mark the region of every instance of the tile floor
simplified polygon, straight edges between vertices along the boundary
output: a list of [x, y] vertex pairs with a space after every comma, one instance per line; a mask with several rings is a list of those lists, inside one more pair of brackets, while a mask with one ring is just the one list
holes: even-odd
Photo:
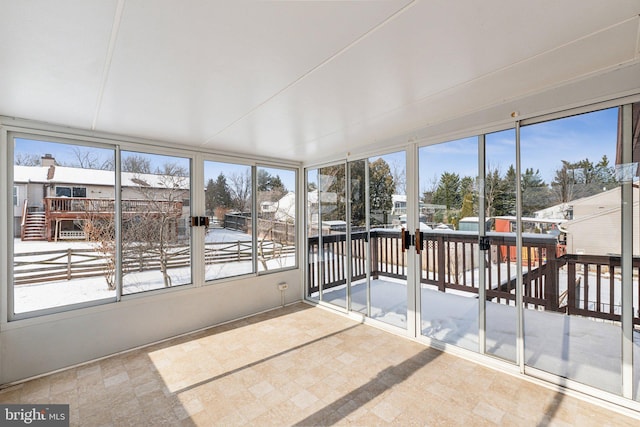
[[70, 403], [71, 425], [92, 426], [156, 426], [160, 425], [215, 426], [253, 425], [257, 426], [320, 425], [477, 426], [490, 425], [537, 426], [543, 425], [614, 426], [639, 425], [638, 421], [528, 382], [475, 364], [302, 303], [98, 361], [14, 386], [0, 392], [0, 403]]

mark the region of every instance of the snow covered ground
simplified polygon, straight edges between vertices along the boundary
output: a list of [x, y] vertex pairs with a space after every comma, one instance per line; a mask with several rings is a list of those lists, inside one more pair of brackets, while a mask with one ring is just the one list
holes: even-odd
[[[524, 310], [525, 340], [525, 361], [526, 365], [617, 394], [621, 394], [621, 329], [619, 324], [563, 314], [533, 310]], [[421, 329], [424, 336], [478, 352], [478, 298], [440, 292], [422, 285]], [[488, 302], [486, 306], [487, 326], [486, 352], [504, 359], [514, 361], [516, 357], [516, 307]], [[406, 284], [392, 279], [371, 281], [371, 318], [406, 329]], [[352, 310], [366, 313], [366, 286], [364, 282], [352, 286]], [[636, 331], [634, 335], [634, 379], [636, 399], [640, 398], [640, 333]], [[342, 286], [324, 291], [323, 301], [345, 307], [346, 287]]]
[[[93, 301], [115, 299], [117, 292], [108, 290], [106, 279], [99, 274], [93, 277], [46, 281], [38, 283], [14, 286], [14, 313], [24, 313], [37, 310]], [[123, 291], [124, 295], [164, 288], [163, 276], [159, 270], [137, 272], [129, 272], [123, 276]], [[36, 241], [23, 241], [14, 239], [14, 253], [33, 253], [46, 251], [71, 249], [95, 249], [94, 243], [79, 241], [48, 242]], [[205, 268], [206, 281], [252, 273], [252, 261], [232, 261], [223, 263], [207, 264]], [[208, 231], [204, 240], [208, 243], [224, 243], [240, 242], [244, 244], [251, 244], [251, 236], [234, 230], [215, 228]], [[191, 271], [189, 267], [169, 269], [173, 287], [191, 284]], [[285, 255], [280, 258], [266, 260], [266, 270], [274, 270], [295, 265], [295, 255]], [[259, 271], [264, 271], [265, 267], [259, 262]], [[31, 256], [34, 261], [43, 257]], [[21, 261], [27, 260], [21, 257]]]

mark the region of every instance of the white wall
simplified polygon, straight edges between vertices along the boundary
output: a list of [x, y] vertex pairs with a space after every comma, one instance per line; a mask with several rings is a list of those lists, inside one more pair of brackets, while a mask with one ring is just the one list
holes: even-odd
[[281, 293], [276, 286], [281, 282], [288, 282], [289, 288], [285, 293], [286, 304], [300, 300], [301, 270], [289, 270], [284, 272], [234, 280], [202, 287], [189, 289], [180, 288], [161, 294], [138, 296], [119, 302], [36, 318], [17, 321], [2, 325], [3, 329], [0, 335], [0, 385], [38, 375], [181, 334], [281, 306]]

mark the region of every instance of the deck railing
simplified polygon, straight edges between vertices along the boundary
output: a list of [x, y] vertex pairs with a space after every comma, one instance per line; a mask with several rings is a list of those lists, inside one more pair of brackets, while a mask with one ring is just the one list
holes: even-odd
[[[60, 216], [67, 216], [71, 214], [108, 214], [113, 215], [115, 208], [115, 203], [113, 199], [99, 198], [83, 198], [61, 197], [45, 197], [44, 200], [46, 218], [54, 218]], [[143, 199], [125, 199], [121, 201], [122, 211], [125, 213], [143, 213], [147, 214], [156, 212], [169, 213], [174, 214], [178, 216], [182, 214], [182, 201], [149, 200]]]
[[[617, 321], [621, 320], [620, 297], [620, 257], [565, 254], [558, 246], [554, 236], [541, 234], [525, 234], [522, 239], [523, 287], [523, 300], [527, 308], [573, 314]], [[478, 247], [478, 235], [470, 232], [439, 230], [422, 231], [423, 248], [420, 255], [421, 283], [443, 292], [455, 291], [478, 295], [478, 257], [484, 256], [486, 260], [486, 299], [495, 303], [514, 305], [517, 276], [516, 263], [517, 254], [515, 233], [489, 232], [490, 249], [482, 252]], [[400, 230], [379, 230], [351, 233], [351, 282], [365, 278], [368, 268], [372, 279], [383, 277], [407, 279], [406, 255], [402, 251]], [[324, 291], [347, 283], [347, 236], [343, 233], [323, 235], [319, 249], [319, 236], [308, 237], [308, 266], [307, 295], [319, 292], [321, 279]], [[640, 292], [638, 278], [640, 271], [640, 257], [633, 260], [633, 281], [635, 304], [634, 323], [640, 324]], [[365, 255], [368, 244], [370, 252], [369, 266]], [[413, 245], [407, 253], [416, 254]]]

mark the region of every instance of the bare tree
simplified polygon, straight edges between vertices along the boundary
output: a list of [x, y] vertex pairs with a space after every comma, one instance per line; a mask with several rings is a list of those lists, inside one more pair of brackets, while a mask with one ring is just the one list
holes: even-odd
[[258, 191], [257, 196], [258, 205], [261, 211], [258, 220], [258, 233], [257, 237], [258, 241], [257, 256], [264, 269], [268, 270], [267, 260], [282, 259], [282, 249], [289, 243], [287, 240], [287, 232], [289, 225], [294, 223], [295, 219], [295, 213], [290, 213], [290, 206], [285, 206], [283, 200], [288, 193], [284, 187], [279, 187], [266, 191]]
[[112, 156], [106, 159], [101, 157], [95, 150], [79, 147], [74, 147], [72, 151], [75, 158], [72, 161], [68, 162], [68, 166], [76, 167], [86, 169], [114, 170], [114, 164]]
[[233, 207], [241, 212], [245, 212], [251, 209], [251, 188], [252, 184], [251, 179], [251, 172], [248, 168], [244, 173], [235, 173], [230, 176], [229, 190], [231, 191]]
[[103, 269], [104, 276], [107, 283], [108, 289], [112, 291], [116, 289], [115, 275], [116, 271], [116, 253], [115, 230], [115, 223], [113, 217], [99, 217], [96, 210], [92, 209], [88, 204], [87, 209], [87, 218], [84, 223], [84, 230], [86, 239], [93, 243], [94, 247], [98, 253], [102, 255], [105, 261]]
[[19, 152], [15, 153], [14, 160], [14, 165], [29, 166], [40, 166], [40, 158], [37, 154], [33, 153], [23, 153]]
[[494, 167], [494, 166], [488, 163], [485, 178], [485, 215], [489, 217], [494, 215], [496, 201], [501, 192], [501, 174], [499, 165]]
[[127, 153], [127, 155], [122, 157], [121, 164], [121, 169], [123, 172], [127, 172], [143, 174], [147, 174], [151, 173], [151, 160], [147, 157], [137, 154], [131, 154]]
[[185, 169], [174, 164], [166, 164], [160, 169], [167, 173], [155, 176], [156, 183], [148, 183], [141, 177], [134, 178], [134, 182], [138, 183], [137, 191], [141, 194], [141, 215], [129, 217], [123, 227], [126, 231], [127, 238], [130, 242], [130, 249], [158, 259], [165, 287], [171, 287], [171, 278], [168, 272], [168, 266], [173, 254], [172, 243], [177, 242], [178, 234], [177, 225], [182, 213], [183, 200], [188, 197], [188, 174]]
[[395, 190], [396, 194], [402, 195], [406, 194], [406, 170], [405, 165], [397, 160], [394, 160], [391, 165], [391, 172], [393, 180], [395, 184]]

